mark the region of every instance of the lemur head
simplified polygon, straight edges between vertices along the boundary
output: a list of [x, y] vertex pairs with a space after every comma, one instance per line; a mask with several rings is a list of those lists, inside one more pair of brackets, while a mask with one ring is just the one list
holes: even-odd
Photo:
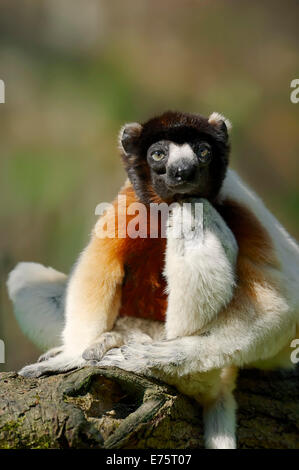
[[221, 115], [215, 112], [208, 118], [198, 115], [169, 111], [142, 124], [135, 123], [127, 124], [120, 131], [120, 145], [123, 159], [127, 173], [137, 195], [141, 201], [147, 203], [159, 200], [170, 202], [190, 197], [201, 197], [212, 199], [216, 197], [225, 175], [228, 163], [229, 151], [228, 130], [231, 124]]

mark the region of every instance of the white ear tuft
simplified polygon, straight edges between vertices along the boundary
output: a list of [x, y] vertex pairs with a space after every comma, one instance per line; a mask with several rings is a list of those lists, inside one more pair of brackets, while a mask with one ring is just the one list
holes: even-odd
[[211, 125], [215, 125], [215, 126], [219, 125], [220, 122], [224, 122], [226, 126], [228, 131], [230, 131], [232, 127], [232, 125], [230, 121], [221, 114], [217, 112], [213, 112], [209, 117], [208, 121]]

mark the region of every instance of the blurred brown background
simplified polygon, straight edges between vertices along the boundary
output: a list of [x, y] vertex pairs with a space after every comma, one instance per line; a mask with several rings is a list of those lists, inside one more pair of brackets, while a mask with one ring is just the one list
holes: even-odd
[[20, 260], [33, 260], [68, 272], [86, 241], [95, 220], [94, 209], [99, 202], [112, 200], [124, 179], [116, 144], [119, 127], [125, 122], [145, 119], [166, 109], [176, 109], [207, 114], [215, 110], [232, 119], [232, 165], [262, 196], [269, 207], [296, 238], [299, 234], [298, 208], [299, 200], [297, 164], [299, 151], [298, 116], [299, 106], [290, 102], [290, 81], [299, 76], [298, 61], [298, 1], [224, 0], [197, 1], [185, 0], [44, 0], [0, 0], [0, 78], [6, 83], [6, 104], [0, 104], [0, 184], [1, 192], [0, 209], [1, 221], [0, 244], [0, 337], [6, 343], [6, 365], [0, 365], [0, 370], [11, 370], [36, 359], [38, 352], [20, 332], [7, 297], [5, 283], [9, 270]]

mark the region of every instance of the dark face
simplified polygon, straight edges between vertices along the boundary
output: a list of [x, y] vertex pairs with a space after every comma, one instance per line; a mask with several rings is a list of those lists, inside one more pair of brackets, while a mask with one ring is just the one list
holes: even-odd
[[211, 144], [207, 141], [197, 138], [192, 141], [179, 144], [168, 140], [161, 140], [152, 144], [147, 151], [147, 160], [150, 170], [152, 184], [155, 191], [162, 200], [177, 200], [192, 196], [208, 197], [210, 190], [210, 166], [213, 156], [213, 149]]
[[160, 117], [152, 119], [143, 125], [137, 124], [127, 125], [121, 133], [121, 143], [124, 151], [123, 158], [128, 175], [138, 196], [143, 202], [148, 203], [158, 198], [163, 201], [170, 202], [192, 197], [202, 197], [212, 200], [217, 196], [227, 169], [229, 148], [227, 130], [223, 121], [211, 122], [202, 116], [168, 112]]

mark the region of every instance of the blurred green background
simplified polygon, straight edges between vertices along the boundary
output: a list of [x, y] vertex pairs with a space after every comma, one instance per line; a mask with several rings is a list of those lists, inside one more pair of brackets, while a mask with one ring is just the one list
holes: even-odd
[[125, 177], [117, 152], [117, 133], [123, 122], [143, 120], [166, 109], [176, 109], [207, 114], [216, 110], [232, 119], [232, 165], [263, 197], [268, 206], [295, 237], [299, 235], [298, 207], [299, 201], [297, 164], [299, 152], [298, 114], [299, 106], [290, 102], [290, 81], [299, 76], [298, 61], [298, 1], [224, 0], [220, 1], [162, 0], [44, 0], [0, 0], [0, 78], [6, 83], [6, 104], [0, 104], [0, 211], [1, 221], [0, 244], [0, 337], [6, 343], [6, 364], [0, 366], [0, 370], [11, 370], [36, 359], [38, 352], [22, 334], [15, 320], [7, 296], [5, 282], [9, 271], [18, 261], [37, 261], [67, 273], [86, 242], [95, 220], [94, 209], [99, 202], [112, 200]]

